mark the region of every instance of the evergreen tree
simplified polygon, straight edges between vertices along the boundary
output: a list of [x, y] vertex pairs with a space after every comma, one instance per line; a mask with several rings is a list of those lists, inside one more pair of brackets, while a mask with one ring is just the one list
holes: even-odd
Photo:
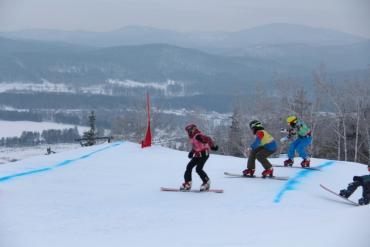
[[95, 126], [96, 119], [95, 112], [93, 111], [91, 111], [90, 116], [89, 114], [88, 120], [90, 128], [91, 129], [83, 133], [83, 139], [85, 139], [84, 147], [85, 146], [91, 146], [95, 144], [96, 142], [95, 138], [96, 136], [96, 124]]

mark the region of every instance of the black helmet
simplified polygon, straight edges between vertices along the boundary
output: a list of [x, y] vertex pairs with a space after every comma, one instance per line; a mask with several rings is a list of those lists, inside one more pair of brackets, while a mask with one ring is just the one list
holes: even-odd
[[257, 120], [253, 120], [249, 123], [250, 129], [263, 128], [263, 126], [261, 122]]

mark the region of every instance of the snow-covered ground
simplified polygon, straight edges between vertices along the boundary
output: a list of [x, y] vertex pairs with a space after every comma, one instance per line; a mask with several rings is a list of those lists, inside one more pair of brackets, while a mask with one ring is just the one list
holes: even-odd
[[57, 152], [62, 152], [80, 147], [80, 144], [76, 143], [75, 144], [71, 143], [67, 143], [63, 144], [64, 143], [60, 144], [46, 144], [29, 147], [0, 147], [0, 165], [3, 165], [9, 162], [13, 162], [27, 158], [46, 154], [46, 152], [47, 148], [51, 148], [52, 151]]
[[[225, 189], [223, 194], [209, 193], [188, 193], [160, 192], [160, 186], [178, 187], [182, 181], [183, 173], [188, 160], [187, 153], [156, 146], [142, 150], [137, 143], [121, 142], [76, 149], [47, 156], [43, 155], [28, 158], [18, 162], [0, 166], [0, 246], [9, 247], [22, 247], [35, 246], [40, 247], [93, 246], [169, 246], [222, 246], [285, 247], [289, 246], [310, 247], [326, 246], [345, 247], [351, 246], [362, 247], [369, 247], [369, 228], [370, 206], [359, 207], [353, 206], [321, 189], [318, 184], [322, 183], [336, 190], [344, 187], [351, 181], [353, 176], [367, 174], [366, 166], [359, 164], [313, 159], [311, 165], [322, 167], [322, 171], [310, 171], [286, 168], [275, 168], [276, 175], [290, 176], [291, 180], [286, 181], [238, 178], [228, 178], [223, 175], [224, 171], [239, 172], [245, 168], [247, 160], [212, 154], [205, 167], [212, 181], [212, 187]], [[200, 185], [200, 180], [194, 170], [193, 183], [197, 189]], [[356, 201], [360, 196], [360, 190], [351, 197]], [[283, 159], [271, 159], [273, 163], [281, 163]], [[260, 164], [257, 169], [258, 174], [262, 171]]]
[[[0, 138], [5, 137], [17, 137], [21, 136], [22, 132], [25, 131], [42, 132], [43, 130], [52, 129], [64, 129], [73, 128], [76, 126], [68, 124], [63, 124], [51, 122], [44, 122], [22, 121], [10, 121], [0, 120]], [[89, 129], [89, 127], [77, 126], [79, 133], [81, 134], [85, 131]]]

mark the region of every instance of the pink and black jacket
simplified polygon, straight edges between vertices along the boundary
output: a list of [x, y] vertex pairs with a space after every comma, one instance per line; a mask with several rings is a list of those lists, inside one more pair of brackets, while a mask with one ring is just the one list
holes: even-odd
[[195, 130], [192, 136], [189, 136], [190, 140], [190, 141], [192, 144], [192, 149], [189, 154], [190, 155], [191, 153], [193, 157], [201, 157], [208, 156], [209, 154], [209, 150], [214, 148], [216, 146], [215, 145], [212, 139], [204, 134], [198, 130]]

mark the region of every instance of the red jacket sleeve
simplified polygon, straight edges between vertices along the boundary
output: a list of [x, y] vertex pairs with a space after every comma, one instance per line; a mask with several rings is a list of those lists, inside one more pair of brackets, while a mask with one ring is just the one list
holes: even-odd
[[251, 148], [254, 150], [260, 146], [261, 140], [262, 140], [264, 136], [264, 132], [262, 131], [257, 131], [255, 135], [256, 135], [256, 137], [254, 141], [251, 145]]
[[262, 131], [257, 131], [256, 136], [259, 140], [262, 140], [264, 136], [264, 132]]

